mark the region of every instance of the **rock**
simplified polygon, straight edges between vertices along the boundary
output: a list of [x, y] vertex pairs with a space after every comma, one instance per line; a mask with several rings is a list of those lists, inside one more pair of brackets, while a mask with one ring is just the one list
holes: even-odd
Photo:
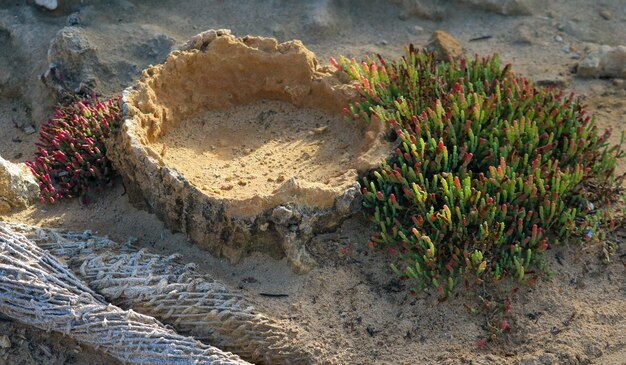
[[58, 76], [59, 84], [59, 88], [73, 90], [79, 88], [81, 83], [91, 84], [96, 85], [95, 68], [102, 67], [98, 59], [96, 47], [90, 41], [82, 28], [71, 26], [66, 26], [57, 32], [56, 36], [51, 42], [48, 52], [49, 71], [53, 70]]
[[536, 9], [538, 5], [538, 1], [528, 0], [459, 0], [459, 2], [467, 5], [473, 8], [486, 11], [493, 12], [504, 15], [531, 15]]
[[[357, 199], [359, 190], [352, 186], [360, 171], [367, 171], [387, 156], [391, 148], [386, 140], [386, 125], [372, 122], [361, 131], [355, 131], [353, 141], [363, 138], [365, 148], [352, 155], [343, 175], [324, 178], [295, 177], [285, 168], [267, 169], [263, 179], [272, 179], [277, 185], [269, 184], [262, 190], [252, 190], [243, 199], [241, 192], [249, 189], [249, 182], [243, 190], [233, 184], [240, 178], [225, 168], [214, 183], [204, 179], [200, 183], [219, 188], [232, 176], [226, 188], [237, 191], [221, 190], [219, 194], [202, 190], [167, 161], [163, 162], [158, 152], [141, 147], [164, 130], [175, 131], [170, 118], [154, 118], [177, 109], [176, 120], [188, 121], [194, 110], [216, 110], [265, 98], [286, 101], [298, 107], [308, 107], [335, 114], [358, 96], [352, 84], [339, 79], [340, 73], [320, 67], [313, 54], [298, 41], [279, 43], [274, 39], [250, 36], [237, 38], [222, 30], [210, 30], [193, 37], [177, 51], [172, 52], [162, 65], [152, 66], [143, 71], [141, 80], [123, 92], [122, 102], [126, 117], [122, 130], [107, 142], [107, 155], [124, 180], [131, 202], [141, 208], [148, 208], [159, 216], [170, 229], [186, 234], [192, 242], [211, 252], [235, 262], [254, 251], [262, 251], [276, 258], [286, 257], [296, 272], [304, 272], [315, 264], [306, 252], [306, 245], [315, 233], [333, 230], [351, 214], [351, 198]], [[327, 146], [333, 143], [335, 136], [353, 132], [347, 130], [335, 131], [330, 126], [326, 132], [314, 133]], [[258, 143], [268, 143], [257, 139], [255, 131], [240, 137], [237, 152]], [[217, 135], [206, 143], [207, 150], [213, 143], [220, 149], [229, 145]], [[341, 142], [334, 150], [339, 152], [326, 164], [343, 163]], [[202, 100], [178, 95], [203, 95]], [[232, 164], [240, 165], [241, 160], [233, 159]], [[208, 80], [189, 83], [185, 80]]]
[[274, 209], [271, 216], [273, 221], [278, 224], [285, 225], [290, 221], [293, 216], [294, 215], [292, 210], [284, 206], [279, 206]]
[[0, 349], [9, 349], [11, 346], [11, 342], [8, 336], [7, 335], [4, 335], [0, 336]]
[[77, 12], [71, 14], [67, 17], [66, 22], [67, 26], [76, 26], [80, 25], [81, 21], [80, 14]]
[[355, 182], [355, 186], [350, 188], [345, 191], [343, 195], [336, 200], [335, 205], [337, 211], [343, 214], [350, 214], [355, 212], [359, 210], [361, 205], [362, 200], [360, 193], [360, 185]]
[[39, 195], [39, 187], [34, 176], [26, 165], [22, 163], [16, 164], [10, 162], [0, 157], [0, 213], [4, 213], [16, 209], [22, 209], [27, 207], [38, 199]]
[[608, 10], [604, 10], [600, 11], [599, 15], [606, 20], [610, 20], [613, 19], [613, 13]]
[[147, 57], [157, 62], [154, 63], [162, 62], [172, 49], [173, 44], [174, 46], [175, 40], [171, 37], [164, 34], [157, 34], [137, 46], [135, 52], [138, 57]]
[[427, 1], [425, 6], [424, 1], [416, 0], [392, 0], [392, 3], [399, 5], [401, 12], [399, 18], [405, 20], [411, 17], [417, 17], [434, 20], [441, 20], [444, 16], [444, 10], [440, 5], [441, 1]]
[[24, 133], [30, 135], [35, 133], [36, 132], [35, 128], [31, 125], [27, 125], [22, 128]]
[[45, 8], [49, 10], [55, 10], [58, 6], [57, 0], [35, 0], [35, 2], [36, 4]]
[[463, 52], [463, 48], [458, 40], [448, 33], [441, 30], [437, 30], [432, 34], [430, 39], [426, 47], [427, 50], [434, 53], [435, 58], [440, 61], [445, 61], [452, 57], [454, 58], [462, 56]]
[[[340, 19], [337, 15], [337, 11], [334, 7], [333, 1], [325, 0], [317, 0], [309, 3], [309, 8], [305, 13], [303, 18], [302, 25], [306, 32], [317, 38], [317, 37], [322, 38], [329, 37], [337, 34], [341, 28], [345, 23], [346, 19]], [[276, 34], [280, 35], [281, 28]]]
[[578, 65], [577, 72], [578, 76], [591, 78], [596, 77], [626, 78], [626, 46], [621, 46], [613, 47], [605, 45], [588, 54]]
[[424, 28], [421, 26], [417, 25], [413, 27], [413, 29], [414, 33], [418, 35], [422, 33], [423, 31], [424, 33]]
[[532, 44], [535, 38], [530, 27], [526, 25], [521, 25], [513, 31], [512, 41], [517, 44], [528, 45]]
[[561, 76], [547, 76], [536, 80], [536, 84], [539, 86], [551, 88], [561, 88], [561, 89], [565, 88], [569, 86], [569, 79], [566, 78]]
[[557, 29], [564, 32], [569, 35], [578, 39], [579, 40], [589, 42], [594, 42], [597, 38], [596, 32], [584, 25], [574, 21], [570, 20], [563, 24], [558, 24]]

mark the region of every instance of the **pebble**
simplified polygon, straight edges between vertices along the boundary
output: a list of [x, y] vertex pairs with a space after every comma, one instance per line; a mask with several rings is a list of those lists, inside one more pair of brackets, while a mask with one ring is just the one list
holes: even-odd
[[535, 38], [533, 35], [532, 27], [526, 24], [522, 24], [515, 28], [512, 33], [512, 41], [517, 44], [528, 45], [532, 44]]
[[422, 33], [423, 31], [424, 33], [424, 28], [418, 25], [417, 25], [413, 27], [414, 32], [418, 35]]
[[626, 80], [624, 79], [613, 79], [612, 82], [613, 85], [618, 88], [626, 88]]
[[384, 45], [388, 45], [388, 41], [386, 40], [381, 40], [379, 43], [379, 44]]
[[29, 135], [34, 134], [36, 131], [33, 126], [29, 125], [28, 125], [23, 128], [23, 132]]
[[559, 35], [557, 35], [554, 37], [555, 41], [556, 41], [560, 43], [563, 42], [563, 38]]
[[66, 24], [69, 26], [76, 26], [80, 25], [81, 21], [81, 20], [80, 16], [78, 12], [76, 12], [69, 15], [66, 20]]
[[566, 78], [559, 76], [553, 76], [551, 77], [546, 77], [536, 80], [536, 84], [543, 87], [554, 88], [565, 88], [569, 86], [569, 80]]
[[599, 15], [606, 20], [610, 20], [613, 19], [613, 13], [608, 10], [604, 10], [600, 11]]
[[5, 349], [11, 348], [11, 342], [8, 336], [7, 335], [4, 335], [0, 336], [0, 348]]
[[453, 57], [453, 58], [462, 56], [463, 52], [463, 48], [458, 40], [448, 33], [442, 30], [438, 30], [432, 33], [430, 40], [426, 46], [426, 49], [434, 53], [436, 60], [443, 61], [447, 61], [449, 57]]

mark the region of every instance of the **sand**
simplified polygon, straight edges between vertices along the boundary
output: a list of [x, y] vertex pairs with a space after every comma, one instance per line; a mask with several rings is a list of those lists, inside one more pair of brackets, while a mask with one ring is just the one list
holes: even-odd
[[179, 123], [149, 146], [161, 154], [166, 165], [175, 168], [206, 193], [218, 197], [244, 199], [256, 196], [266, 197], [275, 192], [285, 180], [295, 177], [299, 180], [311, 181], [333, 186], [349, 184], [356, 179], [356, 171], [352, 170], [351, 157], [359, 154], [363, 144], [360, 128], [348, 122], [340, 115], [331, 115], [325, 112], [309, 108], [298, 108], [287, 102], [273, 101], [261, 101], [225, 110], [209, 112], [201, 117]]
[[[610, 264], [601, 263], [604, 242], [554, 245], [546, 256], [550, 275], [543, 276], [533, 287], [521, 287], [514, 297], [510, 321], [513, 331], [480, 350], [475, 344], [485, 332], [485, 317], [468, 313], [462, 304], [476, 305], [476, 297], [461, 294], [440, 304], [432, 292], [424, 292], [415, 297], [408, 294], [407, 283], [399, 281], [388, 267], [394, 258], [387, 253], [366, 248], [371, 226], [363, 214], [350, 219], [338, 231], [318, 236], [309, 247], [319, 266], [306, 275], [295, 275], [285, 260], [277, 261], [258, 252], [234, 265], [213, 257], [187, 242], [184, 236], [168, 231], [155, 216], [132, 207], [120, 183], [114, 189], [94, 194], [86, 206], [77, 201], [55, 206], [39, 205], [0, 219], [80, 230], [89, 229], [122, 241], [134, 235], [144, 247], [166, 254], [177, 253], [249, 297], [261, 311], [286, 319], [303, 328], [309, 337], [324, 343], [323, 364], [625, 364], [626, 355], [626, 268], [624, 261], [626, 230], [623, 226], [609, 238], [616, 248]], [[252, 8], [247, 1], [189, 1], [184, 2], [118, 1], [111, 4], [83, 5], [77, 0], [52, 13], [33, 8], [32, 4], [0, 4], [0, 16], [21, 18], [25, 25], [39, 24], [39, 34], [29, 47], [13, 43], [4, 32], [0, 32], [1, 65], [8, 64], [12, 72], [28, 81], [45, 70], [47, 45], [72, 11], [82, 10], [84, 31], [96, 47], [99, 60], [112, 71], [98, 80], [108, 96], [137, 77], [140, 69], [164, 59], [134, 52], [151, 35], [162, 33], [173, 37], [178, 45], [192, 35], [209, 28], [231, 28], [234, 34], [260, 34], [285, 40], [299, 38], [323, 60], [341, 54], [354, 57], [378, 52], [390, 57], [400, 55], [406, 43], [425, 44], [432, 31], [443, 28], [459, 39], [469, 54], [499, 52], [504, 62], [513, 62], [515, 70], [538, 82], [557, 83], [586, 98], [588, 110], [596, 115], [599, 126], [615, 129], [610, 142], [619, 142], [619, 132], [626, 130], [626, 92], [623, 80], [585, 80], [574, 77], [573, 69], [586, 50], [603, 43], [617, 46], [626, 32], [626, 10], [620, 1], [593, 2], [581, 0], [547, 2], [534, 6], [532, 16], [508, 16], [449, 5], [440, 21], [411, 16], [394, 3], [374, 2], [367, 7], [357, 2], [317, 2], [290, 6], [266, 1]], [[59, 336], [29, 329], [1, 318], [0, 335], [8, 335], [12, 348], [0, 351], [0, 364], [115, 364], [95, 350], [81, 347]], [[0, 155], [15, 162], [32, 158], [35, 137], [13, 127], [12, 118], [37, 125], [43, 120], [35, 105], [51, 106], [50, 97], [36, 90], [39, 84], [25, 82], [19, 93], [0, 93]], [[289, 296], [281, 298], [267, 298], [259, 293], [281, 293]], [[614, 17], [607, 21], [599, 12], [610, 11]], [[622, 160], [616, 170], [626, 172], [626, 164]], [[470, 41], [484, 35], [492, 38]], [[213, 153], [209, 145], [203, 152]]]

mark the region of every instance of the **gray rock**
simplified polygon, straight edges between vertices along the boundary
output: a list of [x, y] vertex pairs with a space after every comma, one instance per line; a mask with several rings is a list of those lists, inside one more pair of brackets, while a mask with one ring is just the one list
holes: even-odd
[[577, 38], [579, 40], [589, 42], [594, 42], [598, 37], [595, 31], [580, 23], [571, 20], [564, 23], [556, 25], [558, 29], [573, 37]]
[[0, 65], [3, 69], [0, 73], [0, 80], [2, 79], [1, 74], [5, 71], [10, 77], [7, 84], [1, 85], [0, 94], [23, 101], [29, 109], [27, 118], [35, 121], [46, 120], [51, 107], [54, 101], [49, 92], [38, 79], [39, 74], [47, 65], [46, 52], [50, 42], [50, 32], [56, 32], [59, 26], [51, 22], [40, 21], [42, 16], [47, 16], [36, 6], [22, 6], [9, 9], [0, 9], [0, 47], [8, 51], [0, 53]]
[[599, 77], [626, 78], [626, 46], [621, 46], [613, 47], [605, 45], [590, 53], [579, 63], [577, 71], [578, 76], [590, 78]]
[[360, 193], [360, 184], [355, 182], [355, 186], [347, 189], [335, 202], [335, 209], [342, 214], [350, 214], [354, 213], [359, 210], [362, 201], [362, 197]]
[[423, 1], [419, 0], [393, 0], [390, 2], [397, 4], [400, 8], [401, 12], [400, 15], [400, 19], [407, 19], [411, 17], [416, 17], [434, 20], [441, 20], [444, 16], [444, 9], [440, 0]]
[[292, 210], [284, 206], [278, 206], [272, 211], [272, 215], [271, 216], [273, 221], [278, 224], [284, 225], [288, 223], [289, 221], [293, 216], [294, 215]]
[[10, 162], [0, 157], [0, 213], [5, 213], [13, 210], [26, 208], [37, 200], [39, 196], [39, 187], [34, 176], [26, 165], [22, 163], [16, 164]]
[[599, 15], [606, 20], [612, 20], [613, 18], [614, 17], [612, 12], [608, 10], [603, 10], [601, 11], [600, 11]]
[[519, 26], [513, 31], [512, 38], [513, 43], [517, 44], [526, 45], [531, 45], [536, 38], [531, 29], [528, 25], [523, 24]]
[[0, 349], [7, 349], [11, 348], [11, 342], [8, 336], [7, 335], [4, 335], [0, 336]]
[[536, 10], [540, 3], [534, 0], [459, 0], [460, 3], [465, 4], [473, 8], [486, 11], [493, 12], [504, 15], [530, 15], [536, 12]]
[[49, 10], [55, 10], [58, 6], [57, 0], [35, 0], [35, 2], [36, 4], [45, 8]]
[[536, 81], [537, 85], [544, 87], [555, 88], [565, 88], [569, 86], [569, 79], [566, 78], [561, 76], [555, 76], [547, 75], [544, 77], [540, 78]]
[[48, 62], [57, 66], [64, 74], [66, 78], [81, 79], [84, 74], [89, 73], [91, 65], [97, 62], [96, 48], [89, 40], [82, 29], [74, 27], [63, 27], [56, 35], [52, 41], [48, 50]]
[[76, 26], [80, 25], [81, 21], [80, 14], [77, 12], [76, 12], [69, 15], [66, 20], [66, 24], [69, 26]]
[[302, 21], [302, 26], [307, 32], [315, 37], [323, 38], [335, 35], [339, 32], [342, 26], [344, 26], [347, 19], [341, 19], [337, 16], [337, 12], [334, 8], [334, 2], [327, 0], [311, 1], [309, 5], [310, 9], [305, 14]]
[[164, 34], [158, 34], [139, 44], [135, 51], [138, 57], [149, 58], [157, 62], [162, 62], [172, 49], [175, 42], [174, 38]]
[[25, 125], [22, 129], [24, 133], [29, 134], [27, 135], [34, 134], [36, 132], [35, 128], [31, 125]]

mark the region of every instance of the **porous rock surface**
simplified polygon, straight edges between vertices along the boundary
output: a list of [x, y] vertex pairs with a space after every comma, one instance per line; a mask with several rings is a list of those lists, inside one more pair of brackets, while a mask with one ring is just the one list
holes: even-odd
[[5, 213], [12, 210], [25, 208], [36, 201], [39, 195], [39, 187], [33, 175], [25, 164], [15, 164], [3, 159], [0, 155], [0, 213]]
[[[297, 40], [280, 44], [274, 39], [255, 37], [236, 38], [225, 30], [211, 30], [193, 37], [181, 49], [170, 54], [165, 63], [144, 70], [141, 80], [123, 93], [124, 122], [121, 129], [109, 143], [108, 155], [123, 178], [132, 202], [157, 214], [172, 230], [186, 233], [190, 240], [213, 253], [236, 262], [251, 251], [263, 251], [277, 258], [286, 255], [295, 270], [303, 273], [315, 266], [304, 246], [314, 233], [334, 228], [359, 207], [360, 189], [357, 176], [380, 163], [391, 150], [389, 143], [384, 141], [385, 127], [377, 120], [359, 127], [353, 142], [359, 146], [359, 154], [350, 158], [352, 162], [345, 175], [352, 177], [338, 180], [336, 184], [292, 176], [288, 170], [276, 189], [241, 198], [230, 193], [225, 196], [209, 192], [210, 188], [196, 186], [166, 159], [166, 146], [157, 149], [160, 139], [207, 111], [223, 110], [264, 100], [288, 102], [299, 108], [313, 108], [336, 116], [351, 101], [355, 100], [357, 93], [344, 74], [319, 66], [313, 54]], [[332, 132], [319, 134], [323, 144], [332, 138]], [[223, 124], [228, 127], [229, 121], [224, 119]], [[326, 161], [329, 166], [338, 162]]]

